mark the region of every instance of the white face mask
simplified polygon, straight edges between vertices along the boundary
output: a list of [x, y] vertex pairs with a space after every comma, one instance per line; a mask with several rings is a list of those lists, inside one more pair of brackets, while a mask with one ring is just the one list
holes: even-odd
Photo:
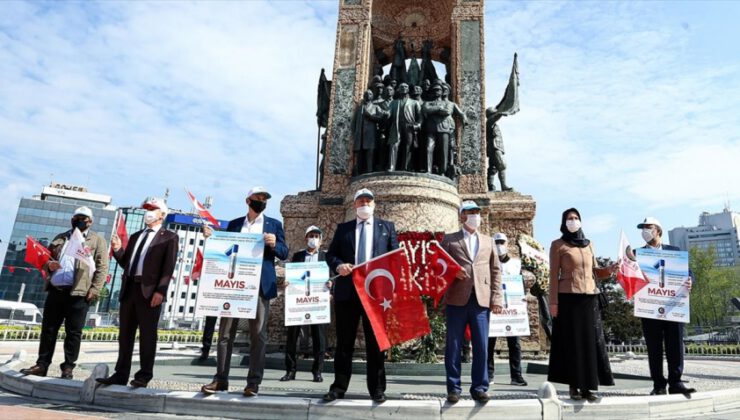
[[479, 214], [468, 214], [466, 218], [465, 225], [474, 230], [478, 229], [481, 223], [481, 218]]
[[496, 245], [496, 250], [499, 256], [503, 256], [507, 254], [508, 250], [506, 245]]
[[374, 212], [374, 207], [369, 206], [365, 205], [367, 206], [362, 206], [356, 209], [356, 211], [357, 217], [361, 219], [361, 220], [365, 220], [372, 216]]
[[320, 241], [320, 239], [318, 238], [309, 238], [307, 242], [308, 246], [310, 249], [314, 249], [318, 248]]
[[576, 219], [571, 219], [566, 221], [566, 227], [569, 232], [574, 233], [581, 229], [581, 221]]
[[648, 243], [653, 240], [655, 236], [652, 228], [643, 228], [641, 234], [643, 239]]
[[146, 224], [151, 224], [157, 221], [159, 217], [158, 212], [155, 210], [150, 210], [146, 212], [144, 216], [144, 220]]

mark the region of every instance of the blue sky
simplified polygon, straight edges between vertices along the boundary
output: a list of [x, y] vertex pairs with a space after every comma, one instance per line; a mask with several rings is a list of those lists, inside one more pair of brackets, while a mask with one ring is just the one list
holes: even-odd
[[[0, 20], [0, 190], [0, 239], [7, 242], [20, 198], [38, 194], [48, 180], [85, 185], [93, 192], [111, 194], [116, 205], [130, 205], [171, 188], [171, 207], [190, 208], [182, 188], [189, 187], [197, 196], [214, 195], [216, 217], [232, 218], [244, 213], [244, 195], [251, 185], [267, 185], [274, 194], [267, 213], [279, 217], [279, 201], [284, 195], [312, 189], [315, 154], [315, 88], [321, 67], [330, 73], [335, 45], [337, 1], [241, 2], [4, 2]], [[545, 245], [558, 236], [560, 212], [573, 205], [582, 211], [586, 235], [593, 239], [599, 254], [615, 257], [619, 231], [623, 227], [635, 244], [640, 239], [635, 224], [648, 214], [660, 218], [666, 228], [695, 224], [701, 211], [720, 211], [726, 201], [740, 208], [740, 28], [736, 24], [740, 2], [521, 2], [488, 2], [486, 6], [486, 101], [489, 106], [498, 102], [507, 83], [513, 52], [519, 52], [521, 112], [500, 122], [506, 144], [510, 185], [538, 200], [534, 235]]]

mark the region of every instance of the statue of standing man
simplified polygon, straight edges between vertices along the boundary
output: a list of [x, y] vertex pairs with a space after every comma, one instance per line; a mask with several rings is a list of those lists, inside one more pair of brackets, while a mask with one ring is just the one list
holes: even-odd
[[409, 97], [409, 86], [405, 83], [398, 84], [398, 92], [399, 98], [392, 101], [390, 105], [390, 109], [388, 143], [389, 154], [388, 155], [388, 170], [391, 171], [397, 170], [408, 171], [414, 170], [411, 164], [411, 158], [414, 147], [418, 147], [417, 134], [420, 129], [422, 121], [422, 112], [420, 103], [414, 100]]
[[354, 116], [353, 123], [355, 166], [353, 172], [355, 176], [373, 171], [373, 156], [380, 133], [379, 126], [387, 116], [387, 111], [385, 111], [378, 105], [373, 102], [373, 91], [367, 90], [363, 96], [363, 102], [359, 104]]
[[502, 135], [497, 123], [504, 116], [512, 115], [519, 111], [518, 89], [519, 81], [517, 54], [515, 53], [509, 81], [504, 96], [497, 106], [486, 109], [486, 151], [488, 159], [488, 187], [489, 191], [495, 191], [494, 183], [497, 173], [501, 184], [501, 191], [512, 191], [513, 189], [509, 187], [506, 181], [506, 164], [504, 158], [504, 147]]

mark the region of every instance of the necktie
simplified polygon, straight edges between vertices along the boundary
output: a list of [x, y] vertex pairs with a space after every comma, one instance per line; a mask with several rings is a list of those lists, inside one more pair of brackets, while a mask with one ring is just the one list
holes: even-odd
[[151, 229], [146, 229], [145, 233], [140, 243], [140, 245], [137, 249], [134, 256], [132, 263], [129, 267], [129, 276], [135, 276], [140, 258], [148, 237], [153, 230]]
[[364, 263], [366, 260], [366, 256], [365, 233], [365, 221], [360, 222], [360, 228], [358, 244], [357, 253], [357, 265]]

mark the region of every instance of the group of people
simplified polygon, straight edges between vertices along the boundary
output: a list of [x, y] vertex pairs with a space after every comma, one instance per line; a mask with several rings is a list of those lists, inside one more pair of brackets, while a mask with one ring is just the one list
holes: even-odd
[[463, 125], [467, 122], [465, 115], [457, 104], [449, 100], [450, 85], [441, 80], [423, 80], [420, 85], [412, 86], [388, 77], [383, 81], [377, 75], [372, 81], [356, 111], [352, 123], [354, 139], [355, 164], [353, 174], [357, 175], [377, 171], [404, 171], [432, 173], [455, 178], [455, 148], [454, 135], [456, 128], [455, 118], [459, 119]]
[[[493, 377], [493, 349], [497, 339], [489, 337], [490, 315], [502, 312], [502, 274], [519, 274], [522, 263], [509, 255], [507, 236], [498, 232], [492, 237], [481, 232], [481, 208], [473, 201], [463, 201], [459, 209], [460, 230], [446, 235], [440, 245], [462, 268], [445, 295], [446, 335], [445, 360], [447, 399], [452, 404], [460, 400], [462, 389], [462, 342], [469, 326], [473, 352], [469, 393], [475, 401], [489, 401], [488, 389]], [[614, 385], [606, 351], [598, 301], [598, 280], [614, 273], [617, 266], [598, 267], [593, 247], [582, 230], [580, 213], [571, 207], [562, 214], [561, 235], [550, 247], [550, 311], [554, 318], [548, 380], [569, 385], [571, 398], [595, 401], [598, 385]], [[356, 217], [337, 226], [327, 252], [322, 250], [323, 231], [314, 225], [305, 229], [306, 248], [294, 253], [291, 262], [325, 262], [336, 276], [328, 285], [333, 293], [337, 338], [334, 359], [334, 379], [323, 399], [328, 402], [344, 398], [352, 377], [352, 361], [358, 326], [361, 321], [365, 339], [367, 393], [376, 402], [386, 401], [385, 352], [381, 352], [352, 280], [353, 267], [400, 247], [393, 222], [374, 216], [375, 195], [363, 187], [352, 197]], [[163, 199], [152, 198], [143, 202], [145, 228], [133, 234], [125, 247], [115, 234], [111, 239], [112, 254], [122, 269], [119, 352], [114, 374], [96, 380], [103, 385], [119, 384], [145, 388], [153, 376], [159, 316], [174, 270], [178, 248], [178, 236], [161, 225], [168, 211]], [[94, 221], [91, 209], [80, 206], [71, 217], [72, 228], [58, 235], [48, 246], [53, 258], [43, 267], [49, 276], [37, 364], [20, 372], [44, 377], [52, 360], [58, 330], [64, 322], [66, 333], [61, 377], [72, 379], [89, 302], [98, 295], [108, 270], [108, 248], [105, 240], [90, 229]], [[264, 373], [270, 300], [277, 297], [276, 260], [287, 260], [288, 251], [281, 222], [263, 214], [271, 195], [264, 187], [253, 187], [246, 196], [247, 214], [228, 223], [229, 232], [262, 233], [265, 245], [261, 269], [258, 304], [255, 319], [249, 319], [249, 369], [243, 396], [258, 396]], [[654, 395], [696, 392], [682, 383], [683, 359], [683, 323], [643, 318], [642, 322], [647, 348]], [[220, 318], [216, 373], [212, 381], [200, 389], [207, 394], [228, 390], [231, 357], [239, 319]], [[81, 231], [95, 263], [94, 270], [64, 252], [74, 229]], [[314, 349], [313, 380], [321, 383], [326, 342], [323, 324], [311, 326]], [[285, 359], [286, 373], [280, 381], [294, 380], [297, 371], [296, 344], [300, 327], [288, 327]], [[656, 219], [648, 218], [638, 226], [649, 248], [677, 249], [661, 243], [662, 227]], [[528, 385], [521, 374], [521, 351], [518, 338], [508, 338], [512, 385]], [[136, 329], [140, 334], [140, 368], [129, 381]], [[663, 350], [668, 360], [668, 379], [663, 376]], [[207, 239], [213, 231], [204, 226], [204, 235]], [[215, 317], [205, 323], [215, 328]]]

